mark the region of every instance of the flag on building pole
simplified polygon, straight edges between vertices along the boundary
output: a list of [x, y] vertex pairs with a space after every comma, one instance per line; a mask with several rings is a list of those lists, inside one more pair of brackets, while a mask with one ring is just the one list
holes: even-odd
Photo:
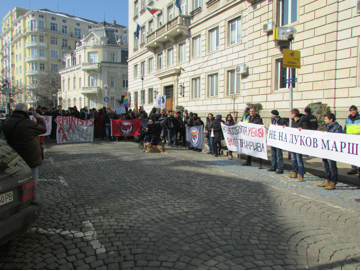
[[126, 94], [123, 101], [123, 106], [125, 107], [129, 107], [129, 103], [128, 94], [127, 92]]
[[146, 9], [153, 15], [158, 12], [162, 13], [162, 10], [160, 9], [147, 6]]
[[179, 3], [179, 0], [176, 0], [175, 2], [175, 6], [179, 9], [179, 13], [182, 14], [182, 12], [181, 7]]
[[137, 22], [137, 26], [136, 33], [135, 34], [137, 39], [139, 39], [140, 29], [141, 31], [141, 27]]

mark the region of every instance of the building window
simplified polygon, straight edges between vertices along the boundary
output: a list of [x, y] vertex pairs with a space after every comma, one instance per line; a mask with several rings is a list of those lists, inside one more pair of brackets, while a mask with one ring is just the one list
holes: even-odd
[[57, 37], [51, 37], [51, 44], [54, 45], [58, 45], [58, 41]]
[[134, 78], [137, 78], [138, 76], [138, 65], [134, 65]]
[[208, 96], [210, 97], [217, 96], [218, 94], [218, 74], [208, 75]]
[[19, 61], [21, 61], [21, 53], [19, 53]]
[[229, 95], [235, 94], [239, 94], [240, 92], [240, 74], [236, 74], [235, 70], [232, 70], [228, 71], [228, 91]]
[[90, 75], [89, 78], [89, 82], [88, 82], [90, 87], [96, 87], [97, 85], [97, 75]]
[[68, 33], [68, 26], [64, 25], [62, 25], [62, 35], [67, 35]]
[[141, 76], [144, 77], [145, 75], [145, 61], [141, 62]]
[[172, 5], [168, 7], [168, 19], [169, 21], [173, 19], [174, 17], [174, 10], [173, 5]]
[[193, 78], [192, 81], [192, 98], [200, 98], [200, 78]]
[[110, 86], [111, 88], [115, 88], [115, 77], [111, 77], [110, 80], [111, 78], [111, 82]]
[[73, 80], [73, 88], [76, 89], [76, 77], [74, 77]]
[[124, 44], [128, 43], [127, 40], [127, 36], [123, 36], [123, 43], [126, 43]]
[[51, 21], [50, 26], [50, 30], [52, 31], [56, 31], [57, 33], [58, 29], [58, 24], [56, 23], [52, 23]]
[[141, 44], [144, 44], [145, 42], [146, 32], [145, 31], [145, 27], [144, 25], [141, 29]]
[[51, 19], [55, 21], [56, 19], [56, 17], [52, 17]]
[[43, 49], [39, 49], [39, 56], [44, 57], [45, 55], [45, 50]]
[[92, 52], [94, 53], [89, 53], [88, 56], [89, 62], [96, 63], [98, 62], [98, 53]]
[[111, 62], [116, 62], [115, 55], [115, 53], [111, 53]]
[[157, 18], [158, 16], [158, 27], [162, 26], [163, 24], [163, 13], [159, 13], [161, 14], [158, 14]]
[[153, 26], [154, 28], [153, 24], [153, 20], [152, 20], [150, 21], [149, 22], [149, 33], [152, 33], [154, 31]]
[[139, 6], [138, 1], [135, 1], [134, 4], [134, 12], [135, 16], [137, 16], [139, 11], [138, 12]]
[[230, 41], [230, 44], [234, 44], [240, 42], [241, 40], [241, 19], [240, 17], [238, 18], [233, 20], [229, 22]]
[[115, 98], [116, 97], [112, 96], [110, 98], [110, 106], [111, 108], [115, 108]]
[[81, 78], [79, 78], [79, 88], [81, 88], [82, 84]]
[[161, 70], [163, 67], [163, 54], [161, 53], [162, 54], [158, 54], [158, 62], [157, 60], [158, 64], [158, 70]]
[[73, 98], [73, 106], [77, 106], [76, 103], [76, 98]]
[[296, 21], [297, 21], [297, 0], [280, 0], [279, 3], [279, 25], [282, 26], [290, 24]]
[[82, 33], [81, 29], [77, 28], [74, 28], [74, 33], [75, 37], [76, 37], [80, 39], [81, 39], [82, 35]]
[[44, 16], [43, 15], [39, 15], [39, 18], [44, 18]]
[[[283, 89], [288, 87], [290, 85], [286, 83], [287, 78], [288, 79], [297, 77], [296, 76], [296, 69], [292, 68], [293, 69], [285, 68], [283, 66], [283, 60], [281, 59], [277, 59], [279, 60], [276, 60], [277, 81], [277, 89]], [[293, 87], [295, 87], [295, 83], [292, 83]]]
[[18, 75], [18, 67], [16, 67], [16, 73], [14, 74]]
[[188, 0], [180, 0], [180, 4], [182, 12], [182, 14], [187, 14], [186, 1]]
[[135, 106], [138, 102], [138, 92], [134, 92], [134, 104]]
[[43, 42], [44, 44], [44, 36], [43, 35], [39, 35], [39, 42]]
[[31, 55], [33, 56], [37, 56], [37, 49], [31, 49]]
[[31, 40], [32, 42], [36, 42], [37, 40], [37, 35], [31, 35]]
[[22, 72], [22, 66], [19, 66], [19, 74], [23, 73]]
[[199, 36], [194, 38], [193, 39], [193, 57], [197, 57], [200, 56], [201, 52], [201, 36]]
[[68, 80], [68, 90], [71, 90], [70, 79], [69, 77]]
[[123, 88], [128, 88], [128, 76], [127, 75], [123, 75]]
[[57, 50], [50, 50], [50, 57], [54, 59], [59, 59], [59, 54]]
[[32, 64], [31, 62], [31, 70], [36, 71], [37, 69], [37, 62], [33, 62]]
[[80, 26], [80, 23], [76, 23], [76, 26]]
[[38, 21], [38, 28], [41, 29], [45, 29], [45, 22], [43, 21]]
[[36, 76], [32, 76], [34, 77], [31, 77], [31, 81], [33, 85], [37, 85], [38, 81], [37, 77]]
[[211, 52], [219, 49], [219, 28], [216, 28], [209, 31], [209, 49]]
[[179, 62], [181, 63], [185, 61], [186, 61], [186, 43], [182, 43], [184, 44], [180, 44], [179, 47]]
[[138, 49], [138, 38], [136, 37], [136, 33], [134, 33], [134, 49]]
[[18, 54], [16, 54], [16, 64], [18, 61]]
[[40, 63], [40, 70], [45, 70], [45, 64], [44, 63]]
[[193, 4], [195, 6], [192, 8], [196, 9], [201, 7], [201, 0], [193, 0]]
[[154, 70], [154, 58], [152, 57], [153, 58], [149, 58], [149, 63], [148, 67], [149, 69], [149, 73], [152, 73]]
[[169, 49], [168, 52], [167, 58], [168, 62], [168, 67], [169, 67], [173, 66], [174, 62], [174, 53], [173, 49]]
[[67, 39], [62, 39], [62, 45], [63, 49], [67, 47], [67, 41], [68, 43]]
[[149, 88], [148, 91], [148, 104], [152, 104], [153, 102], [153, 88]]
[[37, 30], [37, 26], [35, 25], [37, 25], [37, 21], [35, 20], [31, 20], [30, 23], [30, 30], [33, 31]]
[[51, 72], [58, 72], [59, 68], [59, 65], [57, 64], [51, 64], [51, 68], [50, 66], [51, 70]]

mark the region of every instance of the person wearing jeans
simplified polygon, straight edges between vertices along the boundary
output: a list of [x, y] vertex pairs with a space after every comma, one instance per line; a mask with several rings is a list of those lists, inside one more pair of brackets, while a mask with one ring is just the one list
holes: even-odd
[[[293, 171], [291, 174], [286, 176], [286, 177], [291, 178], [296, 178], [298, 177], [297, 181], [300, 182], [304, 181], [304, 164], [302, 154], [294, 153], [291, 152], [291, 158], [293, 167]], [[307, 120], [303, 114], [301, 117], [299, 110], [297, 109], [292, 109], [290, 113], [290, 116], [292, 120], [292, 128], [296, 128], [301, 132], [302, 129], [306, 129], [308, 128], [307, 124]], [[284, 128], [287, 125], [283, 125]]]
[[205, 128], [206, 135], [207, 139], [207, 143], [209, 147], [210, 153], [210, 154], [214, 155], [215, 154], [214, 145], [214, 135], [213, 137], [211, 136], [213, 128], [214, 128], [214, 115], [211, 113], [209, 113]]
[[[319, 187], [323, 187], [328, 190], [332, 190], [336, 188], [338, 173], [337, 162], [329, 159], [322, 159], [325, 172], [325, 179], [323, 183], [319, 184], [316, 185]], [[338, 122], [335, 122], [335, 115], [332, 113], [328, 113], [325, 117], [325, 122], [327, 126], [326, 127], [325, 132], [338, 133], [343, 133], [342, 127], [340, 126]]]
[[[271, 147], [271, 168], [268, 169], [268, 171], [272, 171], [276, 171], [276, 175], [277, 174], [283, 174], [284, 169], [283, 166], [283, 154], [282, 149]], [[279, 116], [279, 114], [278, 110], [272, 110], [271, 113], [271, 123], [276, 126], [279, 125], [283, 126], [287, 124], [287, 122]], [[277, 171], [276, 170], [277, 166], [278, 167]]]
[[168, 131], [168, 146], [171, 146], [172, 144], [171, 136], [173, 136], [173, 147], [175, 147], [177, 143], [177, 130], [179, 127], [179, 123], [177, 119], [175, 118], [172, 110], [169, 110], [168, 113], [169, 114], [165, 121], [165, 125]]
[[[228, 126], [232, 126], [236, 124], [235, 123], [231, 114], [228, 114], [226, 118], [226, 122], [224, 124]], [[232, 150], [231, 152], [229, 149], [229, 157], [228, 155], [227, 159], [232, 160], [233, 158]]]

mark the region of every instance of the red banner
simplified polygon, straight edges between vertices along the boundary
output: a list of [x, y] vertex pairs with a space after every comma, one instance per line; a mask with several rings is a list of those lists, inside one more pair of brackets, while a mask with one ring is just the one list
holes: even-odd
[[132, 120], [111, 120], [111, 132], [112, 136], [125, 136], [123, 137], [132, 136], [136, 136], [140, 135], [139, 130], [141, 130], [141, 120], [139, 119], [134, 119]]

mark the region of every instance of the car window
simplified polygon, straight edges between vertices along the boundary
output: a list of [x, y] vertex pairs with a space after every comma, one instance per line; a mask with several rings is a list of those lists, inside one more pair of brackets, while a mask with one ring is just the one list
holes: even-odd
[[18, 155], [16, 151], [11, 148], [5, 141], [0, 139], [0, 180], [12, 178], [31, 172], [30, 168], [24, 160]]

